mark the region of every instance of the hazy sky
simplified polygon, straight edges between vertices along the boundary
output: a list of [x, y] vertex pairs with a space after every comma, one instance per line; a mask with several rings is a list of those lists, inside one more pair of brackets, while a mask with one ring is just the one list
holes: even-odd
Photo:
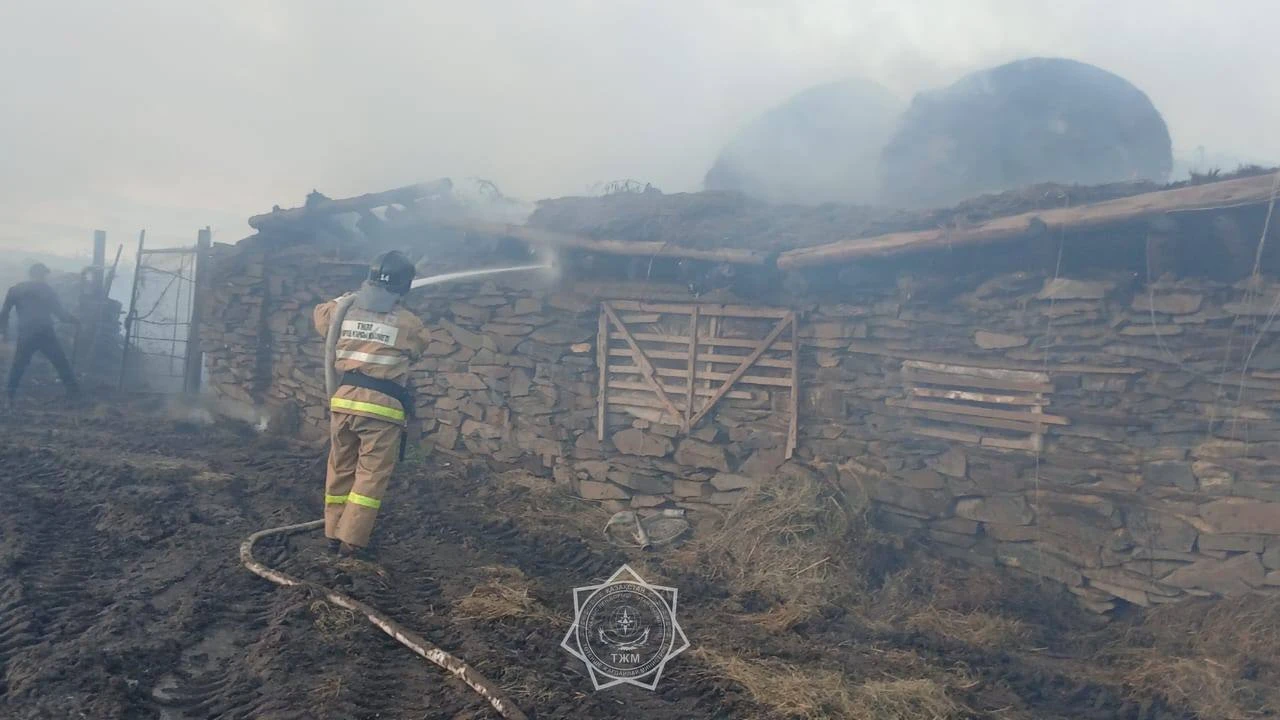
[[745, 119], [809, 85], [855, 74], [877, 80], [905, 97], [978, 68], [1029, 55], [1066, 56], [1100, 65], [1127, 78], [1147, 92], [1169, 123], [1177, 158], [1196, 151], [1267, 160], [1280, 158], [1280, 96], [1274, 77], [1280, 62], [1280, 4], [1272, 0], [805, 0], [599, 0], [595, 2], [559, 0], [209, 0], [7, 0], [0, 13], [0, 246], [80, 250], [94, 226], [108, 229], [111, 243], [134, 242], [141, 227], [160, 243], [190, 242], [198, 226], [213, 225], [216, 240], [233, 241], [249, 233], [243, 219], [274, 205], [295, 206], [313, 186], [335, 198], [445, 176], [487, 176], [509, 193], [531, 198], [583, 192], [591, 184], [625, 177], [649, 181], [666, 191], [695, 190], [724, 141]]

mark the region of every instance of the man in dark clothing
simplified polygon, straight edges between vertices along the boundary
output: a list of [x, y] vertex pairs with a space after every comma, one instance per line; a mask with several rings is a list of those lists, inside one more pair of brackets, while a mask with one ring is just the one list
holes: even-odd
[[0, 309], [0, 338], [7, 339], [10, 311], [17, 309], [17, 342], [8, 379], [7, 393], [10, 403], [14, 400], [21, 378], [35, 353], [40, 351], [52, 363], [67, 391], [73, 397], [79, 395], [79, 387], [70, 364], [53, 328], [55, 318], [70, 323], [79, 323], [63, 307], [52, 287], [46, 281], [50, 269], [38, 262], [29, 269], [29, 279], [10, 288]]

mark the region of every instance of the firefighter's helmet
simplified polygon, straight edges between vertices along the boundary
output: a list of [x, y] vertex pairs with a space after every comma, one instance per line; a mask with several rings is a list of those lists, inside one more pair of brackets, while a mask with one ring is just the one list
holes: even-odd
[[370, 267], [369, 282], [384, 287], [393, 292], [400, 295], [406, 294], [410, 289], [416, 273], [414, 264], [399, 251], [390, 251], [376, 257]]

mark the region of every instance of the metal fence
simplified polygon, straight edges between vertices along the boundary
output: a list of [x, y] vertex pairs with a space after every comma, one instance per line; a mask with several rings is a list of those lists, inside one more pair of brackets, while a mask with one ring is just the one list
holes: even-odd
[[150, 249], [145, 247], [145, 233], [140, 237], [128, 312], [125, 321], [125, 340], [119, 385], [164, 392], [199, 391], [203, 360], [199, 346], [199, 313], [208, 267], [210, 230], [200, 230], [196, 245], [191, 247]]

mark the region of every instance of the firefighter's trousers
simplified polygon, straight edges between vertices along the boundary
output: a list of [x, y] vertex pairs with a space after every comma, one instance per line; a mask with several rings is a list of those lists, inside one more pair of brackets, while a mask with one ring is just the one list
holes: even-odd
[[397, 424], [367, 417], [335, 412], [331, 414], [331, 446], [325, 486], [325, 535], [360, 548], [368, 545], [382, 500], [398, 459], [402, 427]]

